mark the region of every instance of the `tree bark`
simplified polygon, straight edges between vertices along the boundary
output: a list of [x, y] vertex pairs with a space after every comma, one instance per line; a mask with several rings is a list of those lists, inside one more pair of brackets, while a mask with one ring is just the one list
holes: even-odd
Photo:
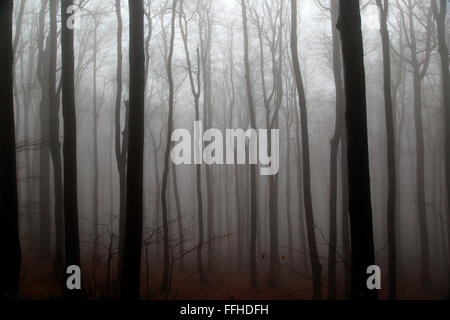
[[0, 54], [0, 64], [2, 72], [2, 77], [0, 77], [0, 97], [3, 105], [0, 109], [0, 150], [1, 154], [0, 159], [0, 248], [4, 259], [0, 265], [0, 296], [13, 298], [18, 294], [19, 288], [21, 257], [21, 253], [18, 226], [18, 208], [17, 185], [14, 116], [13, 89], [13, 52], [12, 43], [13, 1], [3, 1], [0, 5], [0, 41], [1, 45]]
[[129, 50], [130, 78], [129, 121], [128, 163], [127, 170], [126, 215], [123, 254], [123, 260], [121, 273], [120, 294], [122, 298], [131, 299], [139, 299], [142, 237], [143, 209], [143, 166], [144, 144], [144, 119], [145, 73], [144, 36], [144, 19], [143, 0], [129, 0], [130, 41]]
[[[442, 89], [442, 106], [444, 110], [445, 128], [444, 126], [445, 146], [445, 177], [447, 197], [447, 214], [450, 219], [450, 87], [449, 64], [449, 54], [447, 42], [446, 31], [447, 5], [446, 0], [440, 0], [440, 6], [438, 11], [436, 0], [433, 0], [432, 3], [434, 15], [437, 25], [439, 52], [441, 63]], [[450, 257], [450, 223], [447, 223], [447, 232], [448, 240], [447, 238], [448, 257]], [[448, 272], [448, 296], [450, 299], [450, 268], [447, 268]]]
[[369, 290], [366, 284], [367, 276], [366, 271], [369, 266], [374, 265], [374, 250], [370, 182], [369, 162], [367, 128], [366, 98], [363, 41], [362, 37], [360, 9], [358, 0], [340, 0], [340, 10], [339, 29], [341, 35], [345, 85], [346, 111], [348, 172], [349, 184], [349, 207], [351, 232], [352, 266], [352, 299], [377, 299], [377, 290]]
[[40, 136], [40, 147], [39, 156], [40, 160], [39, 177], [40, 229], [39, 255], [44, 261], [48, 259], [50, 254], [50, 167], [49, 131], [49, 102], [48, 79], [48, 65], [49, 63], [48, 52], [45, 47], [45, 18], [48, 2], [48, 0], [44, 0], [41, 5], [39, 16], [39, 24], [38, 47], [39, 54], [38, 59], [37, 74], [41, 89], [41, 98], [39, 108]]
[[[64, 175], [64, 214], [65, 236], [65, 267], [76, 265], [81, 267], [80, 254], [79, 231], [77, 189], [77, 138], [76, 117], [74, 87], [74, 31], [68, 27], [66, 22], [70, 18], [66, 8], [74, 4], [72, 0], [62, 0], [61, 5], [61, 30], [62, 80], [62, 103], [64, 127], [64, 143], [63, 147]], [[75, 294], [67, 292], [69, 296]]]
[[[345, 108], [344, 92], [342, 80], [342, 63], [341, 46], [338, 31], [336, 27], [339, 14], [339, 3], [335, 1], [330, 1], [332, 18], [331, 19], [333, 54], [333, 69], [336, 97], [335, 105], [336, 109], [335, 120], [335, 131], [330, 143], [330, 203], [329, 245], [328, 258], [328, 300], [336, 300], [337, 294], [336, 266], [337, 244], [337, 193], [338, 177], [337, 173], [338, 165], [338, 157], [339, 145], [342, 140]], [[341, 148], [342, 151], [342, 143]]]
[[50, 1], [50, 8], [49, 59], [49, 112], [50, 116], [49, 127], [49, 138], [51, 157], [52, 157], [55, 200], [54, 214], [55, 222], [55, 249], [54, 269], [57, 277], [62, 276], [64, 261], [63, 262], [64, 253], [63, 249], [64, 243], [63, 239], [64, 233], [64, 228], [63, 224], [64, 220], [63, 181], [62, 176], [61, 149], [59, 134], [60, 118], [59, 114], [60, 110], [59, 94], [56, 89], [57, 46], [57, 15], [58, 3], [54, 1]]

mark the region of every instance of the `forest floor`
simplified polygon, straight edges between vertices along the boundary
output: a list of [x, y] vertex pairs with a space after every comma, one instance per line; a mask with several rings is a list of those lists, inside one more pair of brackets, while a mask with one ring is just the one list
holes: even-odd
[[[282, 277], [278, 286], [271, 286], [266, 279], [267, 273], [261, 270], [258, 279], [258, 290], [250, 290], [250, 273], [246, 267], [238, 268], [216, 267], [206, 272], [207, 284], [201, 283], [195, 270], [191, 270], [187, 268], [174, 267], [173, 282], [169, 293], [161, 293], [159, 289], [161, 282], [162, 268], [156, 264], [149, 273], [148, 284], [145, 270], [143, 270], [141, 278], [141, 299], [207, 300], [298, 300], [311, 299], [312, 287], [311, 280], [301, 275], [282, 269]], [[22, 268], [21, 279], [21, 298], [28, 300], [42, 300], [63, 299], [63, 294], [60, 281], [56, 281], [51, 265], [47, 262], [43, 262], [25, 257]], [[399, 299], [445, 299], [446, 281], [442, 281], [436, 284], [433, 290], [428, 292], [423, 292], [412, 274], [404, 273], [399, 282], [398, 289]], [[107, 292], [106, 273], [98, 268], [94, 281], [91, 270], [84, 272], [82, 278], [86, 299], [110, 299], [115, 297], [117, 292], [117, 285], [115, 281], [111, 281]], [[387, 284], [383, 283], [379, 295], [380, 299], [387, 299]], [[322, 298], [326, 300], [327, 294], [325, 279], [323, 285]], [[342, 291], [338, 291], [338, 298], [343, 299]], [[114, 267], [111, 273], [114, 277], [116, 271]], [[340, 281], [337, 287], [342, 288]], [[90, 265], [87, 260], [85, 266]]]

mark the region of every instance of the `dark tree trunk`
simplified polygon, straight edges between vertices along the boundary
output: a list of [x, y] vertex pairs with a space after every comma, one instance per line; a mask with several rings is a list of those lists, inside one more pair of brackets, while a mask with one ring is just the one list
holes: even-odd
[[342, 76], [342, 62], [340, 38], [336, 26], [339, 14], [339, 3], [335, 1], [330, 1], [332, 18], [331, 20], [333, 51], [333, 70], [336, 96], [335, 107], [335, 131], [330, 143], [330, 213], [329, 236], [328, 269], [328, 299], [332, 300], [336, 299], [337, 295], [336, 269], [337, 241], [337, 194], [338, 176], [337, 172], [338, 166], [338, 157], [339, 145], [342, 140], [345, 108], [344, 92]]
[[50, 118], [49, 127], [49, 141], [53, 167], [54, 188], [55, 196], [55, 205], [54, 209], [55, 221], [55, 250], [54, 271], [57, 277], [62, 276], [63, 268], [64, 264], [63, 259], [64, 255], [63, 248], [64, 243], [63, 238], [64, 234], [63, 219], [64, 210], [62, 170], [61, 155], [61, 146], [59, 138], [60, 114], [60, 109], [59, 94], [56, 89], [57, 46], [57, 15], [58, 3], [51, 0], [50, 5], [49, 58], [49, 111]]
[[166, 147], [164, 161], [164, 167], [162, 179], [161, 195], [163, 226], [164, 261], [164, 266], [161, 287], [161, 291], [164, 292], [169, 289], [169, 267], [170, 262], [169, 251], [169, 238], [168, 215], [168, 209], [167, 205], [168, 195], [167, 191], [168, 183], [168, 176], [170, 168], [170, 162], [171, 138], [173, 127], [174, 92], [174, 85], [172, 69], [172, 62], [174, 50], [175, 24], [177, 0], [173, 0], [171, 10], [172, 14], [171, 19], [171, 30], [169, 52], [167, 62], [167, 73], [169, 85], [168, 116], [168, 122], [166, 142]]
[[342, 221], [341, 225], [342, 243], [342, 255], [345, 262], [344, 269], [344, 294], [346, 298], [351, 297], [351, 271], [350, 267], [351, 261], [351, 250], [350, 235], [349, 212], [349, 196], [348, 173], [347, 148], [347, 138], [345, 132], [346, 130], [345, 117], [342, 130], [343, 132], [341, 138], [341, 158], [340, 162], [341, 174], [341, 192], [342, 202], [341, 206], [342, 210]]
[[[257, 221], [258, 217], [257, 206], [256, 172], [256, 165], [250, 165], [250, 240], [250, 281], [252, 289], [257, 290], [257, 271], [256, 250], [257, 228]], [[254, 102], [252, 90], [250, 68], [248, 27], [246, 2], [245, 0], [241, 0], [244, 40], [244, 51], [245, 73], [246, 90], [248, 103], [248, 110], [250, 121], [250, 126], [252, 129], [256, 129], [256, 119]]]
[[384, 72], [384, 87], [385, 109], [387, 143], [388, 187], [387, 220], [388, 237], [389, 259], [389, 299], [393, 300], [396, 299], [397, 266], [396, 247], [396, 177], [395, 143], [394, 126], [393, 106], [392, 99], [391, 70], [390, 45], [388, 24], [388, 13], [389, 5], [387, 0], [376, 0], [380, 11], [380, 20], [383, 56]]
[[[450, 87], [449, 64], [449, 54], [446, 35], [446, 30], [447, 6], [446, 0], [440, 0], [440, 7], [438, 11], [436, 0], [433, 0], [432, 3], [434, 14], [437, 24], [438, 41], [439, 47], [439, 52], [441, 63], [442, 89], [442, 105], [444, 110], [445, 128], [444, 126], [445, 144], [445, 177], [447, 197], [447, 211], [449, 219], [450, 217]], [[447, 243], [449, 260], [450, 258], [450, 223], [447, 223], [447, 234], [448, 238]], [[450, 268], [448, 268], [448, 296], [450, 299]]]
[[123, 259], [123, 249], [125, 237], [126, 201], [126, 168], [128, 148], [128, 125], [129, 111], [128, 102], [125, 103], [126, 109], [125, 121], [122, 139], [121, 136], [121, 116], [122, 92], [123, 88], [122, 79], [123, 58], [122, 49], [122, 40], [123, 26], [121, 12], [121, 0], [116, 0], [115, 4], [118, 28], [117, 26], [117, 58], [116, 81], [115, 116], [115, 152], [119, 178], [119, 246], [118, 271], [118, 280], [120, 281]]
[[40, 258], [46, 261], [49, 258], [50, 252], [50, 166], [49, 131], [49, 101], [48, 78], [48, 66], [49, 62], [48, 51], [45, 47], [45, 18], [48, 2], [48, 0], [43, 0], [39, 14], [38, 57], [37, 75], [41, 89], [41, 98], [39, 107], [40, 137], [40, 142], [39, 161], [40, 165], [39, 172], [39, 196], [40, 212], [39, 216], [40, 220], [40, 247], [39, 254]]
[[76, 265], [81, 267], [80, 254], [79, 229], [77, 191], [77, 136], [74, 85], [74, 31], [68, 27], [66, 23], [70, 16], [67, 12], [67, 8], [73, 4], [73, 0], [62, 0], [61, 5], [61, 30], [62, 80], [62, 103], [64, 127], [64, 143], [63, 147], [64, 169], [64, 214], [65, 236], [65, 267]]
[[344, 71], [346, 107], [347, 145], [349, 188], [349, 203], [351, 234], [352, 262], [352, 299], [377, 299], [377, 290], [369, 290], [366, 284], [367, 276], [366, 271], [369, 266], [374, 264], [374, 250], [370, 182], [369, 162], [367, 128], [366, 98], [364, 58], [359, 0], [340, 0], [340, 16], [339, 27], [341, 35]]
[[135, 299], [139, 298], [140, 281], [143, 211], [143, 165], [144, 143], [144, 115], [145, 75], [144, 34], [144, 19], [143, 0], [129, 0], [130, 42], [129, 48], [130, 80], [129, 120], [128, 164], [131, 164], [127, 168], [126, 217], [125, 226], [122, 269], [121, 271], [120, 294], [122, 298]]
[[311, 191], [310, 165], [309, 144], [309, 138], [307, 112], [306, 99], [299, 62], [297, 45], [297, 0], [291, 0], [291, 50], [294, 73], [299, 101], [301, 129], [302, 149], [303, 160], [302, 164], [303, 172], [303, 192], [305, 211], [306, 223], [309, 249], [311, 260], [311, 265], [313, 276], [313, 299], [321, 299], [321, 275], [322, 267], [319, 260], [317, 245], [315, 237], [315, 227]]
[[0, 62], [2, 73], [0, 80], [0, 100], [3, 104], [0, 108], [0, 150], [1, 154], [0, 159], [0, 247], [2, 254], [2, 263], [0, 263], [0, 296], [13, 298], [18, 294], [19, 288], [21, 257], [18, 226], [18, 207], [17, 184], [15, 139], [13, 95], [13, 63], [12, 30], [13, 0], [9, 1], [3, 1], [0, 5]]

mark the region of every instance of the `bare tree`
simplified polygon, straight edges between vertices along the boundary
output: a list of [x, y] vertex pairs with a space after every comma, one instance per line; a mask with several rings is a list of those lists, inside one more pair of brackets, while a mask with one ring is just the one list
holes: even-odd
[[47, 260], [50, 254], [50, 161], [49, 138], [49, 107], [48, 84], [48, 53], [45, 44], [45, 28], [46, 12], [48, 4], [48, 0], [44, 0], [41, 4], [39, 15], [38, 53], [38, 58], [37, 75], [41, 89], [41, 98], [39, 108], [40, 132], [40, 157], [39, 162], [40, 166], [39, 173], [39, 192], [40, 214], [40, 255], [42, 259]]
[[[188, 46], [188, 23], [183, 6], [183, 0], [180, 0], [180, 7], [179, 24], [184, 46], [186, 58], [187, 68], [192, 95], [194, 99], [194, 103], [195, 121], [200, 121], [199, 103], [201, 87], [200, 70], [201, 67], [200, 62], [200, 54], [198, 46], [197, 49], [197, 67], [196, 78], [195, 80]], [[200, 281], [203, 283], [207, 282], [205, 277], [202, 259], [202, 250], [204, 237], [203, 210], [203, 205], [201, 173], [201, 166], [196, 163], [196, 184], [197, 206], [198, 230], [197, 264]], [[200, 156], [201, 150], [195, 150], [198, 156]]]
[[321, 275], [322, 267], [318, 255], [317, 245], [315, 237], [315, 227], [311, 191], [310, 164], [308, 123], [307, 114], [306, 97], [299, 62], [298, 52], [297, 29], [297, 0], [291, 0], [291, 48], [292, 60], [297, 91], [299, 102], [301, 129], [302, 149], [303, 160], [302, 164], [303, 174], [303, 194], [309, 249], [311, 261], [311, 266], [313, 274], [313, 299], [321, 299]]
[[5, 297], [15, 297], [19, 290], [20, 271], [21, 261], [21, 253], [18, 228], [18, 204], [17, 189], [16, 156], [14, 118], [13, 89], [13, 57], [12, 34], [12, 23], [13, 1], [3, 1], [0, 5], [0, 41], [1, 45], [0, 56], [0, 62], [3, 75], [0, 79], [0, 96], [3, 104], [0, 110], [0, 148], [2, 155], [0, 158], [0, 243], [3, 256], [5, 260], [0, 264], [0, 296]]
[[168, 176], [170, 168], [170, 159], [169, 159], [171, 148], [171, 136], [173, 128], [174, 91], [174, 85], [172, 67], [172, 62], [174, 50], [175, 27], [176, 11], [178, 0], [173, 0], [172, 3], [171, 29], [169, 51], [167, 62], [167, 73], [169, 86], [168, 115], [167, 137], [164, 161], [164, 167], [162, 179], [161, 194], [163, 225], [164, 260], [164, 268], [161, 287], [161, 291], [167, 291], [169, 288], [169, 265], [170, 261], [169, 250], [169, 240], [168, 219], [167, 196]]
[[396, 246], [396, 176], [395, 146], [394, 123], [392, 96], [391, 71], [390, 44], [390, 39], [388, 27], [388, 21], [389, 5], [387, 1], [377, 0], [376, 2], [380, 12], [380, 20], [383, 56], [384, 72], [384, 88], [385, 110], [386, 132], [387, 138], [388, 190], [387, 216], [388, 224], [389, 269], [389, 299], [396, 299], [397, 267]]
[[[415, 0], [402, 0], [403, 7], [400, 8], [401, 27], [405, 37], [407, 47], [409, 51], [410, 57], [401, 57], [412, 67], [414, 98], [414, 121], [416, 133], [416, 170], [417, 202], [419, 223], [421, 262], [421, 283], [423, 289], [430, 289], [431, 285], [429, 265], [430, 264], [428, 224], [426, 214], [425, 183], [425, 153], [424, 130], [422, 110], [422, 83], [427, 73], [429, 66], [431, 56], [432, 40], [432, 13], [431, 6], [426, 14], [426, 9], [422, 4]], [[425, 44], [424, 48], [418, 48], [419, 39], [417, 38], [416, 22], [425, 29]], [[421, 18], [415, 11], [422, 9], [423, 16]], [[422, 21], [424, 15], [427, 21]], [[421, 52], [425, 53], [421, 59]]]
[[[256, 165], [251, 164], [250, 169], [250, 278], [251, 288], [255, 290], [258, 288], [257, 281], [256, 249], [257, 227], [258, 212], [257, 203], [256, 174]], [[248, 22], [247, 17], [247, 11], [246, 0], [241, 0], [242, 17], [244, 37], [244, 52], [245, 74], [246, 91], [248, 103], [248, 112], [250, 120], [250, 126], [252, 129], [256, 129], [256, 119], [254, 102], [252, 90], [250, 69], [249, 52]]]
[[56, 90], [57, 54], [57, 10], [58, 4], [54, 1], [50, 1], [50, 20], [49, 43], [49, 79], [48, 84], [49, 94], [49, 141], [53, 167], [54, 190], [55, 196], [55, 205], [54, 209], [55, 221], [55, 256], [54, 269], [58, 277], [62, 275], [64, 263], [63, 260], [64, 255], [63, 248], [64, 243], [63, 238], [64, 231], [63, 222], [64, 207], [63, 192], [62, 166], [61, 159], [61, 147], [59, 134], [60, 118], [60, 87]]
[[127, 187], [126, 214], [123, 255], [123, 260], [121, 273], [120, 294], [122, 298], [135, 299], [139, 298], [142, 237], [143, 209], [143, 165], [144, 143], [144, 119], [145, 73], [144, 34], [144, 15], [143, 0], [129, 0], [130, 42], [129, 51], [130, 77], [129, 124], [129, 141], [127, 175]]
[[[446, 29], [447, 8], [447, 4], [446, 0], [441, 0], [438, 9], [437, 0], [432, 0], [432, 7], [437, 26], [437, 30], [439, 49], [439, 53], [441, 62], [442, 92], [442, 105], [444, 110], [445, 128], [444, 126], [445, 148], [445, 180], [447, 188], [447, 213], [450, 218], [450, 88], [449, 65], [449, 55], [447, 42]], [[450, 223], [447, 222], [447, 230], [448, 238], [447, 246], [449, 251], [448, 255], [450, 258]], [[450, 297], [450, 268], [448, 268], [448, 297]]]
[[352, 276], [352, 299], [377, 299], [377, 294], [375, 290], [369, 290], [366, 284], [366, 269], [375, 263], [374, 250], [370, 185], [369, 161], [367, 131], [366, 96], [363, 42], [362, 37], [360, 7], [359, 0], [340, 0], [340, 16], [338, 25], [341, 35], [344, 71], [346, 107], [346, 120], [348, 149], [347, 153], [349, 185], [349, 207], [351, 232]]
[[65, 227], [64, 231], [65, 237], [65, 267], [76, 265], [81, 267], [80, 254], [79, 228], [78, 213], [77, 184], [77, 133], [75, 103], [74, 84], [74, 46], [73, 31], [66, 22], [69, 20], [68, 7], [74, 4], [72, 0], [62, 0], [61, 5], [61, 45], [62, 67], [62, 105], [64, 125], [64, 144], [63, 148], [64, 174], [64, 222]]

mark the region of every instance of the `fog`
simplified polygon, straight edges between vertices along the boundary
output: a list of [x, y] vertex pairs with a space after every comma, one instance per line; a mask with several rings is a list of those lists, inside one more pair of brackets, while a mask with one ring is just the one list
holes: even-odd
[[[250, 74], [246, 74], [242, 8], [240, 0], [179, 0], [174, 14], [170, 0], [144, 0], [145, 105], [144, 112], [143, 207], [140, 289], [141, 298], [196, 298], [205, 299], [253, 298], [314, 299], [311, 242], [305, 210], [305, 162], [299, 100], [292, 63], [290, 2], [281, 0], [246, 0]], [[430, 1], [400, 0], [389, 1], [388, 28], [390, 35], [391, 75], [396, 184], [395, 189], [396, 298], [442, 298], [446, 296], [449, 270], [449, 222], [445, 168], [445, 106], [442, 100], [442, 77], [437, 28]], [[90, 298], [101, 298], [119, 295], [121, 212], [126, 212], [118, 164], [126, 158], [130, 91], [129, 37], [130, 29], [128, 1], [81, 1], [74, 1], [80, 9], [74, 32], [77, 187], [79, 234], [83, 287]], [[13, 19], [14, 65], [14, 102], [19, 202], [19, 228], [22, 247], [21, 295], [31, 298], [58, 297], [61, 293], [54, 276], [63, 239], [58, 240], [58, 215], [54, 159], [51, 151], [49, 97], [50, 14], [49, 1], [21, 0], [14, 3]], [[318, 259], [322, 268], [320, 275], [321, 299], [345, 299], [351, 296], [349, 283], [351, 258], [350, 225], [347, 203], [344, 138], [345, 123], [338, 134], [335, 128], [343, 115], [337, 115], [336, 52], [341, 50], [340, 39], [333, 41], [332, 29], [337, 16], [327, 0], [298, 0], [298, 56], [306, 99], [313, 227]], [[250, 78], [255, 111], [255, 129], [279, 129], [279, 172], [272, 176], [260, 175], [261, 163], [256, 164], [256, 185], [252, 190], [251, 165], [186, 164], [176, 165], [169, 160], [167, 180], [167, 227], [165, 231], [162, 199], [171, 87], [167, 70], [170, 62], [171, 20], [175, 18], [172, 67], [173, 83], [173, 129], [187, 129], [194, 138], [195, 90], [198, 97], [198, 120], [203, 122], [204, 130], [214, 128], [225, 134], [227, 129], [247, 129], [251, 127], [246, 76]], [[379, 9], [375, 1], [361, 1], [361, 12], [367, 104], [367, 129], [375, 264], [380, 266], [382, 283], [379, 298], [389, 298], [389, 247], [388, 190], [389, 183], [383, 59]], [[58, 3], [57, 18], [56, 97], [60, 106], [62, 66], [60, 39], [62, 22]], [[420, 124], [423, 128], [424, 185], [419, 186], [417, 123], [418, 109], [421, 114]], [[256, 209], [256, 270], [251, 263], [252, 209]], [[122, 72], [118, 79], [118, 13], [122, 20]], [[64, 121], [60, 107], [57, 112], [61, 149], [56, 152], [63, 159]], [[199, 181], [202, 201], [203, 235], [199, 231]], [[334, 212], [331, 192], [333, 165], [336, 169]], [[338, 138], [335, 163], [330, 160], [332, 143]], [[252, 207], [251, 196], [256, 191], [257, 209]], [[47, 293], [37, 294], [38, 288], [46, 288]], [[118, 80], [123, 87], [118, 98]], [[447, 18], [446, 27], [448, 46], [449, 24]], [[259, 290], [254, 289], [253, 275]], [[420, 188], [425, 192], [421, 201]]]

